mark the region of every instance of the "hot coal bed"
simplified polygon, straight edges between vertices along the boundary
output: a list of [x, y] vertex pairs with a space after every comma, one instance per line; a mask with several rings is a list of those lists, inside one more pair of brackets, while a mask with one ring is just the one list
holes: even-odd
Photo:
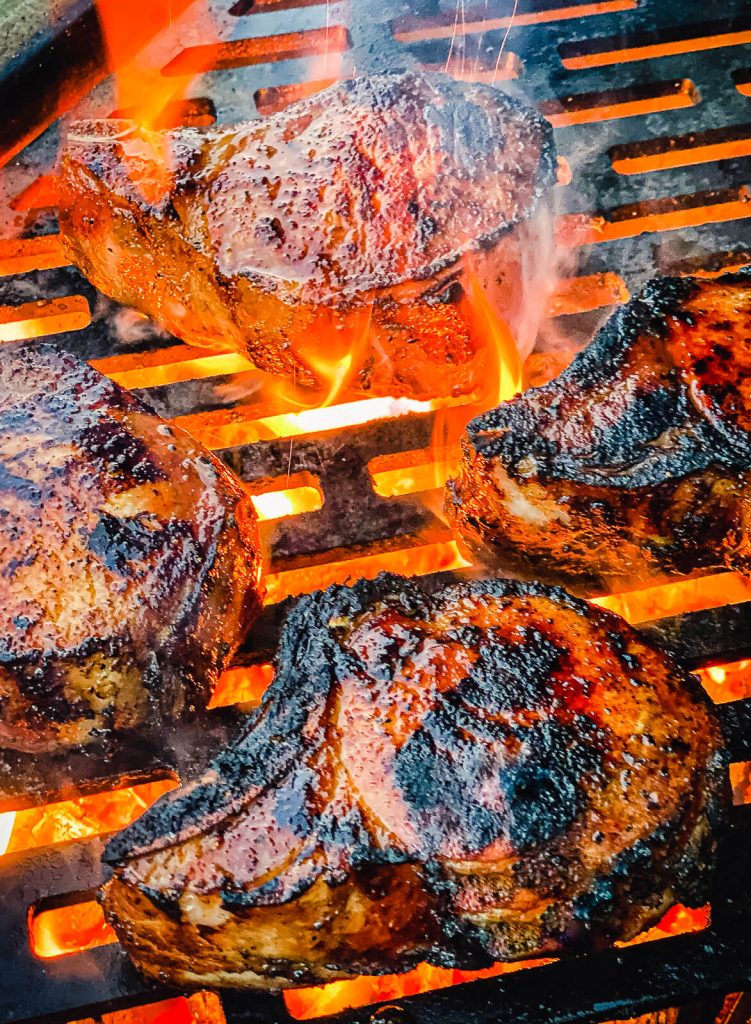
[[[590, 336], [614, 303], [657, 273], [710, 273], [743, 266], [751, 260], [751, 15], [747, 5], [649, 0], [519, 0], [510, 28], [511, 1], [385, 3], [375, 16], [309, 0], [216, 0], [211, 13], [216, 36], [204, 39], [184, 30], [186, 3], [173, 3], [175, 29], [165, 23], [165, 78], [202, 66], [212, 68], [177, 112], [183, 123], [227, 122], [278, 109], [301, 93], [301, 83], [349, 74], [375, 63], [428, 67], [524, 90], [556, 128], [558, 148], [572, 168], [573, 184], [559, 186], [558, 238], [569, 254], [568, 274], [588, 283], [559, 303], [549, 331], [578, 347]], [[420, 571], [430, 589], [444, 583], [454, 541], [442, 520], [431, 511], [430, 493], [395, 496], [373, 486], [372, 460], [398, 468], [433, 442], [436, 412], [409, 409], [363, 423], [273, 435], [250, 427], [295, 410], [252, 389], [253, 374], [186, 347], [98, 294], [63, 258], [57, 238], [53, 171], [62, 121], [69, 109], [100, 117], [114, 112], [100, 23], [90, 3], [58, 4], [54, 20], [27, 4], [0, 73], [2, 170], [3, 234], [0, 251], [0, 327], [23, 338], [23, 324], [31, 320], [62, 346], [86, 359], [207, 442], [259, 494], [300, 485], [319, 490], [322, 507], [263, 524], [276, 596], [381, 568]], [[418, 1024], [447, 1021], [557, 1022], [622, 1019], [674, 1006], [686, 1022], [713, 1019], [748, 1021], [748, 998], [722, 999], [751, 987], [751, 818], [748, 806], [736, 806], [721, 842], [710, 926], [699, 931], [344, 1012], [337, 1021]], [[74, 1020], [163, 1000], [176, 994], [143, 985], [116, 943], [45, 961], [33, 954], [29, 939], [30, 914], [89, 899], [103, 879], [98, 835], [0, 858], [0, 1020], [8, 1021]], [[8, 758], [0, 767], [2, 808], [14, 809], [176, 774], [188, 779], [235, 730], [241, 712], [224, 708], [172, 735], [168, 749], [157, 739], [125, 742], [105, 757], [92, 753], [50, 759]], [[729, 662], [751, 655], [751, 601], [640, 625], [692, 667]], [[222, 993], [223, 1014], [232, 1022], [291, 1021], [281, 996]], [[751, 760], [751, 699], [718, 706], [731, 762]], [[285, 602], [270, 605], [240, 655], [239, 664], [266, 664], [274, 647]], [[132, 49], [145, 44], [151, 25], [133, 28]]]

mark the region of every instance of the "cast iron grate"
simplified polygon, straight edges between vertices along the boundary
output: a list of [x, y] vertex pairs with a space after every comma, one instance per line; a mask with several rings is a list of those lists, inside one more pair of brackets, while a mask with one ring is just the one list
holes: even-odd
[[[648, 0], [519, 0], [515, 23], [509, 26], [511, 0], [390, 0], [373, 5], [367, 22], [358, 1], [324, 4], [315, 0], [212, 0], [213, 37], [206, 39], [174, 0], [175, 24], [155, 46], [172, 73], [210, 59], [212, 67], [177, 110], [184, 123], [209, 124], [269, 112], [354, 68], [415, 63], [488, 82], [496, 74], [511, 91], [521, 87], [556, 127], [559, 147], [573, 169], [573, 185], [559, 187], [558, 237], [569, 256], [558, 304], [551, 311], [550, 332], [581, 344], [612, 307], [656, 272], [713, 273], [749, 262], [751, 188], [751, 30], [746, 3]], [[0, 130], [0, 196], [8, 200], [0, 215], [0, 338], [45, 330], [58, 343], [92, 362], [208, 443], [256, 492], [282, 490], [295, 480], [309, 481], [322, 493], [322, 508], [263, 524], [274, 598], [381, 567], [430, 573], [460, 564], [431, 490], [391, 497], [373, 486], [375, 462], [412, 467], [431, 446], [438, 412], [406, 403], [371, 421], [354, 407], [363, 396], [339, 395], [339, 405], [353, 405], [352, 425], [290, 434], [270, 428], [267, 421], [296, 409], [257, 388], [258, 375], [239, 356], [194, 350], [102, 297], [63, 261], [56, 234], [54, 162], [64, 113], [75, 105], [84, 114], [109, 114], [117, 107], [103, 58], [101, 29], [89, 3], [69, 2], [56, 26], [39, 31], [0, 72], [0, 108], [11, 112]], [[723, 864], [709, 930], [397, 1001], [399, 1006], [347, 1012], [337, 1019], [434, 1022], [448, 1015], [465, 1020], [578, 1021], [622, 1017], [751, 986], [751, 917], [744, 888], [751, 848], [748, 808], [736, 808], [722, 847]], [[28, 939], [29, 907], [89, 895], [100, 882], [100, 839], [88, 839], [0, 859], [0, 897], [6, 926], [0, 944], [0, 1021], [69, 1019], [163, 997], [142, 985], [115, 944], [44, 962], [32, 956]], [[147, 740], [125, 742], [120, 750], [39, 764], [0, 763], [0, 785], [15, 807], [180, 771], [188, 776], [237, 725], [236, 711], [212, 711], [209, 726], [185, 724], [163, 750]], [[751, 655], [751, 603], [669, 619], [649, 627], [694, 666]], [[247, 993], [223, 998], [230, 1020], [285, 1021], [290, 1018], [281, 999]], [[751, 710], [745, 701], [721, 707], [731, 761], [751, 759]], [[240, 660], [264, 661], [273, 649], [282, 605], [270, 605]], [[496, 55], [508, 29], [502, 61]]]

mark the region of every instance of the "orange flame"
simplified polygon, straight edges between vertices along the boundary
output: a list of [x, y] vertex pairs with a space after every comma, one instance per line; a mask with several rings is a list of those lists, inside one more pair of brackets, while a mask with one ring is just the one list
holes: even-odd
[[464, 313], [472, 335], [485, 341], [490, 355], [487, 379], [482, 382], [483, 392], [481, 401], [488, 409], [511, 398], [522, 389], [522, 366], [516, 343], [508, 325], [489, 299], [478, 276], [469, 265], [463, 281], [465, 298], [463, 299]]
[[[196, 75], [208, 70], [208, 64], [197, 68], [190, 75], [169, 77], [162, 74], [162, 68], [174, 54], [175, 26], [174, 21], [187, 7], [191, 7], [191, 18], [209, 26], [208, 9], [204, 1], [198, 5], [190, 0], [132, 0], [128, 4], [117, 0], [96, 0], [95, 4], [98, 18], [101, 24], [108, 56], [108, 66], [115, 76], [118, 108], [126, 108], [131, 118], [144, 127], [151, 128], [162, 119], [167, 105], [185, 97]], [[152, 42], [134, 54], [133, 49], [134, 24], [138, 26], [140, 38]]]
[[307, 988], [286, 990], [283, 994], [285, 1003], [292, 1017], [303, 1020], [338, 1013], [343, 1010], [448, 987], [466, 982], [513, 972], [524, 968], [549, 962], [540, 960], [523, 963], [496, 964], [486, 970], [464, 971], [435, 967], [426, 963], [419, 964], [415, 969], [398, 975], [364, 976]]
[[[109, 68], [115, 79], [118, 110], [127, 111], [129, 121], [134, 121], [140, 130], [121, 135], [124, 166], [148, 203], [156, 205], [170, 189], [173, 177], [172, 155], [167, 137], [154, 129], [173, 127], [181, 121], [180, 102], [185, 98], [197, 76], [211, 68], [210, 58], [191, 66], [185, 74], [163, 75], [164, 66], [175, 56], [175, 46], [179, 44], [182, 14], [190, 7], [190, 27], [194, 31], [199, 24], [204, 36], [215, 37], [216, 31], [210, 18], [207, 0], [146, 0], [124, 3], [119, 0], [95, 0], [96, 13], [104, 36]], [[137, 36], [138, 43], [134, 44], [134, 26], [138, 27]]]
[[[474, 393], [461, 403], [436, 408], [428, 464], [420, 473], [418, 486], [412, 486], [411, 491], [440, 488], [454, 471], [461, 435], [468, 421], [479, 413], [510, 399], [522, 390], [523, 368], [516, 342], [509, 326], [488, 296], [481, 280], [469, 259], [462, 280], [463, 296], [460, 302], [461, 312], [471, 337], [484, 346], [485, 356]], [[391, 493], [399, 493], [399, 487], [392, 480], [374, 477], [376, 487], [391, 487]], [[435, 512], [442, 516], [442, 510], [436, 507]]]

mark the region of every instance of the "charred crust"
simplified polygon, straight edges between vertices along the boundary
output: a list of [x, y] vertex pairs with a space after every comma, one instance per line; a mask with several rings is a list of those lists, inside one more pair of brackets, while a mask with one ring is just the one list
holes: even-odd
[[177, 520], [161, 521], [154, 516], [144, 515], [127, 518], [117, 517], [102, 511], [99, 521], [88, 537], [88, 547], [109, 568], [121, 574], [129, 573], [129, 563], [135, 559], [146, 559], [165, 548], [173, 550], [175, 560], [186, 562], [186, 545], [188, 553], [187, 562], [197, 563], [198, 554], [192, 542], [192, 530], [189, 523]]
[[[659, 651], [641, 638], [632, 650], [631, 632], [617, 616], [596, 608], [558, 588], [499, 578], [455, 584], [431, 597], [413, 582], [383, 572], [376, 580], [360, 580], [353, 587], [337, 586], [300, 598], [288, 614], [280, 642], [275, 679], [239, 741], [215, 761], [205, 778], [184, 791], [168, 796], [107, 845], [105, 860], [116, 865], [198, 835], [209, 821], [239, 813], [254, 795], [271, 790], [311, 744], [304, 736], [312, 718], [325, 708], [338, 679], [361, 670], [355, 655], [342, 647], [342, 631], [352, 628], [367, 610], [393, 608], [416, 619], [429, 617], [432, 611], [472, 598], [546, 598], [594, 623], [620, 658], [627, 673], [644, 672], [638, 650]], [[524, 705], [555, 708], [557, 698], [549, 683], [567, 653], [535, 630], [520, 630], [518, 652], [485, 643], [472, 672], [429, 713], [398, 753], [393, 772], [406, 801], [419, 812], [446, 807], [453, 828], [479, 849], [498, 828], [499, 819], [479, 816], [469, 795], [473, 778], [482, 776], [482, 742], [474, 749], [481, 761], [472, 768], [473, 748], [466, 743], [466, 729], [492, 743], [513, 738], [515, 731], [478, 718], [479, 710], [492, 713]], [[524, 745], [521, 755], [500, 777], [510, 810], [510, 834], [515, 847], [524, 852], [563, 833], [581, 810], [587, 787], [596, 785], [613, 740], [584, 713], [566, 719], [519, 726], [515, 735]], [[351, 825], [342, 820], [339, 839], [352, 849], [362, 843], [362, 823], [354, 820]], [[708, 707], [708, 701], [694, 678], [674, 667], [674, 673], [696, 702]], [[395, 864], [400, 856], [359, 845], [364, 865], [376, 857]], [[258, 901], [258, 892], [251, 896], [228, 890], [222, 896], [236, 905]], [[457, 792], [449, 766], [460, 755], [465, 766]], [[476, 645], [477, 636], [470, 626], [447, 637]], [[306, 821], [300, 835], [306, 835], [314, 822]], [[313, 743], [324, 742], [323, 731]]]
[[[179, 893], [175, 890], [163, 890], [141, 885], [139, 889], [143, 896], [147, 899], [162, 913], [175, 922], [179, 922], [181, 918], [179, 903]], [[103, 903], [103, 895], [99, 900]]]
[[[701, 283], [690, 278], [657, 278], [611, 317], [595, 338], [554, 381], [526, 393], [472, 420], [466, 430], [465, 445], [485, 460], [499, 459], [510, 476], [523, 482], [528, 475], [522, 467], [534, 460], [534, 478], [542, 482], [561, 480], [606, 490], [652, 486], [704, 470], [713, 465], [738, 469], [751, 468], [751, 437], [728, 424], [704, 419], [691, 399], [687, 386], [666, 362], [663, 369], [664, 380], [659, 388], [638, 394], [621, 417], [609, 426], [601, 426], [591, 449], [578, 451], [559, 443], [544, 428], [547, 420], [555, 420], [562, 395], [569, 389], [584, 401], [600, 385], [605, 385], [617, 374], [636, 345], [653, 338], [658, 345], [666, 336], [668, 320], [688, 317], [685, 304], [700, 291]], [[749, 285], [749, 275], [739, 274], [720, 277], [719, 283]], [[669, 453], [661, 450], [661, 437], [671, 437]]]

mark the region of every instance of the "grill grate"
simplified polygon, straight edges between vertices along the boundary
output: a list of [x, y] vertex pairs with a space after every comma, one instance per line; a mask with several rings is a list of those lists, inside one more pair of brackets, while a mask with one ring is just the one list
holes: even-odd
[[[400, 1000], [398, 1008], [389, 1005], [385, 1020], [390, 1023], [392, 1013], [405, 1024], [429, 1024], [448, 1019], [480, 1024], [492, 1021], [562, 1024], [577, 1021], [621, 1019], [748, 987], [751, 983], [751, 892], [743, 886], [751, 871], [751, 806], [734, 807], [721, 843], [710, 927], [705, 931], [534, 968], [511, 975]], [[130, 1005], [171, 995], [142, 984], [118, 944], [102, 946], [56, 961], [41, 961], [32, 954], [27, 937], [29, 911], [77, 902], [90, 896], [105, 879], [100, 856], [105, 841], [99, 837], [0, 858], [0, 913], [5, 924], [0, 957], [3, 1008], [6, 1021], [47, 1020], [53, 1012], [71, 1016]], [[679, 653], [700, 652], [686, 659], [691, 667], [747, 653], [751, 644], [751, 605], [729, 606], [729, 616], [701, 612], [642, 626], [644, 632]], [[281, 997], [252, 993], [224, 995], [225, 1009], [232, 1024], [292, 1022]], [[751, 699], [718, 707], [731, 762], [751, 759]], [[267, 610], [255, 635], [255, 653], [273, 647], [283, 609], [274, 605]], [[372, 1007], [337, 1015], [338, 1022], [365, 1024], [374, 1019]], [[438, 588], [456, 573], [430, 576], [425, 585]]]
[[[271, 113], [328, 81], [373, 64], [414, 63], [487, 82], [496, 74], [512, 92], [521, 86], [556, 127], [559, 147], [573, 170], [573, 183], [558, 189], [558, 238], [569, 257], [545, 333], [575, 344], [585, 341], [611, 308], [656, 272], [711, 273], [747, 264], [751, 250], [751, 25], [746, 4], [652, 0], [519, 0], [515, 22], [510, 26], [511, 0], [418, 0], [370, 4], [370, 23], [360, 16], [360, 0], [329, 3], [307, 0], [211, 0], [214, 35], [173, 0], [174, 26], [150, 45], [168, 75], [212, 64], [189, 98], [166, 115], [204, 125]], [[321, 508], [263, 524], [273, 599], [382, 568], [424, 573], [430, 586], [462, 563], [437, 508], [436, 478], [423, 474], [420, 494], [392, 494], [377, 474], [423, 465], [442, 412], [408, 401], [377, 416], [359, 395], [339, 395], [338, 412], [347, 411], [349, 426], [279, 422], [296, 408], [272, 390], [258, 389], [259, 376], [241, 356], [192, 349], [101, 296], [63, 259], [56, 234], [54, 161], [62, 128], [58, 117], [74, 104], [84, 116], [114, 113], [117, 101], [105, 72], [101, 31], [89, 3], [77, 0], [54, 27], [39, 34], [0, 74], [0, 106], [13, 112], [0, 129], [0, 226], [0, 341], [44, 332], [142, 396], [217, 452], [258, 494], [300, 485], [321, 496]], [[341, 1015], [338, 1021], [431, 1024], [449, 1016], [469, 1021], [563, 1022], [621, 1018], [751, 986], [751, 917], [743, 887], [751, 855], [751, 814], [739, 806], [722, 844], [722, 865], [709, 930], [514, 974]], [[0, 858], [0, 902], [5, 926], [0, 943], [0, 1021], [68, 1019], [162, 998], [166, 993], [144, 988], [115, 943], [56, 960], [39, 961], [28, 946], [29, 909], [85, 899], [101, 882], [100, 837]], [[0, 785], [14, 807], [179, 772], [185, 777], [235, 728], [239, 713], [224, 709], [210, 714], [211, 727], [182, 726], [166, 751], [131, 741], [120, 750], [45, 763], [0, 763]], [[643, 626], [695, 666], [751, 655], [751, 602]], [[290, 1019], [282, 999], [258, 994], [222, 996], [229, 1020], [262, 1024]], [[720, 707], [731, 760], [751, 759], [751, 710], [745, 701]], [[239, 660], [263, 663], [275, 645], [283, 604], [269, 605]], [[502, 61], [496, 55], [508, 30]]]

